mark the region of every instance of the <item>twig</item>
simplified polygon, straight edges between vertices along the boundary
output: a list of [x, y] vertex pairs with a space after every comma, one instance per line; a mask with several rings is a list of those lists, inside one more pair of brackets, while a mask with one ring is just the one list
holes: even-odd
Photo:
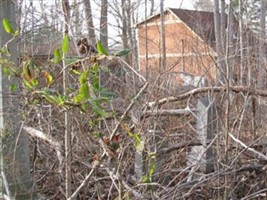
[[143, 76], [139, 73], [133, 68], [125, 61], [121, 58], [117, 57], [118, 60], [127, 66], [130, 70], [134, 72], [134, 74], [135, 74], [139, 77], [145, 82], [146, 82], [146, 79], [143, 77], [145, 76]]
[[116, 174], [109, 169], [107, 168], [106, 170], [112, 180], [112, 181], [117, 180], [122, 183], [124, 187], [128, 190], [132, 192], [133, 195], [139, 199], [146, 200], [144, 199], [148, 199], [145, 196], [135, 190], [131, 187], [129, 186], [127, 182], [121, 179], [118, 173]]
[[3, 185], [6, 192], [6, 196], [5, 199], [11, 199], [11, 195], [8, 183], [7, 179], [3, 170], [1, 170], [1, 174], [3, 181]]
[[228, 133], [231, 138], [236, 142], [240, 144], [241, 146], [245, 148], [249, 151], [250, 151], [255, 154], [260, 158], [265, 159], [263, 160], [267, 160], [267, 156], [266, 156], [263, 154], [250, 147], [238, 139], [234, 137], [231, 133]]
[[[132, 100], [128, 107], [127, 107], [125, 111], [120, 118], [119, 122], [117, 123], [115, 128], [114, 128], [110, 137], [112, 141], [112, 139], [115, 135], [122, 121], [126, 116], [130, 110], [133, 106], [136, 101], [144, 91], [147, 88], [148, 84], [149, 83], [145, 83], [145, 84], [140, 90], [137, 94]], [[75, 191], [67, 200], [74, 200], [79, 193], [80, 191], [86, 184], [87, 183], [94, 172], [96, 168], [104, 158], [106, 154], [105, 153], [100, 157], [99, 161], [94, 163], [93, 167], [89, 173], [82, 182], [79, 186]]]
[[[95, 162], [95, 165], [94, 163], [93, 167], [89, 173], [82, 182], [79, 186], [75, 191], [75, 193], [74, 191], [70, 197], [69, 196], [67, 200], [74, 200], [79, 193], [80, 191], [86, 184], [89, 180], [93, 174], [96, 168], [99, 164], [99, 162]], [[103, 159], [105, 155], [104, 153], [101, 157]]]
[[202, 143], [198, 141], [192, 141], [188, 142], [184, 142], [174, 145], [170, 146], [172, 147], [163, 148], [158, 151], [158, 154], [164, 154], [172, 152], [172, 151], [180, 149], [185, 147], [202, 145]]
[[127, 115], [128, 113], [136, 102], [136, 101], [148, 86], [148, 83], [145, 83], [144, 85], [137, 94], [131, 101], [131, 102], [126, 109], [120, 118], [119, 122], [116, 125], [112, 132], [111, 137], [110, 135], [110, 140], [112, 140], [116, 133], [121, 123]]
[[143, 115], [144, 117], [151, 116], [158, 116], [156, 115], [165, 116], [178, 115], [178, 116], [182, 115], [186, 115], [190, 114], [195, 110], [190, 110], [186, 108], [184, 109], [171, 109], [165, 110], [167, 109], [157, 110], [148, 110], [144, 112], [143, 111]]
[[267, 188], [265, 188], [263, 189], [258, 191], [247, 196], [242, 198], [241, 200], [245, 200], [252, 199], [253, 197], [253, 199], [260, 196], [261, 197], [266, 197]]

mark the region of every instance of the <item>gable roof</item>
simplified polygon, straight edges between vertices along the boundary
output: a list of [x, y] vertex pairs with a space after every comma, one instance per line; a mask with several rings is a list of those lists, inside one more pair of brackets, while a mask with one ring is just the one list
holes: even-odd
[[167, 9], [171, 12], [181, 20], [192, 30], [198, 35], [206, 42], [211, 44], [215, 42], [215, 38], [214, 21], [214, 17], [213, 12], [209, 12], [190, 10], [178, 9], [174, 9], [171, 8]]

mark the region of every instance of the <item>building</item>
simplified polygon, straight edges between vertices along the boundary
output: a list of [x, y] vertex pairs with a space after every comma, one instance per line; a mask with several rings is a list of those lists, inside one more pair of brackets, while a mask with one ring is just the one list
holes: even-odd
[[[139, 55], [139, 67], [141, 72], [147, 76], [147, 78], [155, 78], [160, 72], [167, 75], [167, 80], [173, 84], [179, 84], [199, 86], [203, 85], [204, 79], [210, 82], [214, 81], [216, 78], [216, 54], [215, 43], [214, 16], [212, 12], [208, 12], [188, 10], [167, 8], [164, 13], [165, 36], [166, 44], [166, 67], [163, 71], [159, 69], [161, 56], [161, 46], [160, 15], [159, 13], [150, 17], [146, 20], [136, 24]], [[236, 20], [232, 37], [237, 45], [238, 25], [237, 20]]]

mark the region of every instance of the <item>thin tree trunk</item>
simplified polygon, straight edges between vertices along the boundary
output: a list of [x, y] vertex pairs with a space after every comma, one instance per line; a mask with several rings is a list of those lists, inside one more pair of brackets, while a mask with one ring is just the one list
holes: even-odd
[[78, 36], [78, 39], [81, 34], [81, 27], [79, 11], [79, 2], [78, 4], [77, 0], [74, 0], [74, 4], [73, 2], [74, 8], [74, 24], [73, 24], [75, 28], [74, 31], [75, 29], [75, 37], [77, 38]]
[[265, 80], [266, 73], [265, 66], [265, 50], [264, 43], [266, 36], [265, 26], [266, 20], [265, 21], [266, 13], [266, 0], [261, 0], [260, 20], [260, 34], [259, 51], [259, 58], [258, 75], [258, 84], [257, 84], [259, 89], [264, 89], [266, 81]]
[[95, 28], [93, 22], [93, 18], [91, 6], [90, 0], [83, 0], [84, 9], [85, 15], [86, 24], [87, 24], [88, 33], [91, 44], [95, 46], [96, 44]]
[[145, 0], [145, 65], [146, 73], [146, 77], [147, 79], [149, 75], [148, 62], [148, 38], [147, 23], [147, 0]]
[[240, 84], [243, 85], [245, 84], [245, 79], [244, 75], [245, 71], [244, 58], [244, 37], [243, 37], [244, 35], [243, 30], [244, 32], [243, 28], [244, 30], [243, 23], [243, 0], [239, 0], [239, 17], [240, 15], [239, 22], [239, 33], [240, 41], [239, 45], [240, 51], [240, 74], [239, 72], [240, 76]]
[[219, 8], [219, 0], [214, 0], [214, 15], [215, 31], [216, 43], [217, 61], [216, 84], [219, 85], [223, 84], [224, 83], [224, 79], [225, 69], [224, 71], [222, 64], [223, 60], [222, 51], [223, 53], [221, 38], [221, 30], [220, 26], [221, 24]]
[[[235, 67], [233, 57], [229, 57], [232, 55], [235, 55], [235, 51], [233, 39], [234, 35], [234, 24], [233, 19], [234, 19], [232, 7], [232, 2], [230, 2], [228, 6], [228, 14], [226, 38], [225, 55], [226, 78], [225, 84], [226, 86], [226, 102], [225, 123], [225, 164], [227, 167], [229, 160], [228, 156], [229, 142], [230, 122], [230, 109], [231, 99], [230, 86], [232, 85], [233, 75], [234, 70], [232, 69]], [[224, 199], [227, 200], [229, 191], [228, 186], [229, 180], [227, 175], [225, 175], [225, 190]]]
[[165, 71], [166, 69], [166, 48], [165, 31], [164, 14], [164, 0], [161, 0], [160, 3], [160, 21], [161, 21], [160, 25], [161, 41], [161, 46], [160, 48], [161, 52], [160, 69], [160, 73]]
[[101, 9], [100, 26], [100, 40], [102, 44], [103, 44], [106, 49], [108, 49], [108, 1], [106, 0], [102, 0], [101, 3]]
[[226, 20], [225, 6], [225, 2], [221, 0], [220, 3], [220, 8], [221, 12], [220, 12], [221, 14], [220, 15], [221, 23], [220, 21], [221, 26], [220, 24], [221, 35], [222, 51], [225, 52], [226, 40], [226, 33], [225, 35], [226, 23], [227, 23]]
[[[72, 154], [71, 145], [71, 131], [70, 116], [68, 112], [69, 111], [65, 111], [64, 116], [65, 136], [65, 186], [66, 198], [70, 197], [72, 193], [71, 184], [71, 159], [72, 161], [71, 152]], [[68, 35], [69, 33], [70, 12], [70, 7], [69, 2], [68, 0], [62, 0], [62, 6], [64, 17], [64, 25], [63, 36]], [[63, 67], [63, 78], [63, 85], [64, 95], [67, 96], [68, 82], [68, 73], [65, 62], [65, 55], [63, 52], [63, 57], [62, 61]]]
[[[132, 63], [136, 70], [140, 69], [138, 67], [139, 62], [138, 64], [138, 50], [137, 41], [136, 34], [136, 30], [135, 28], [131, 31], [133, 31], [133, 38], [132, 36], [133, 40], [132, 59]], [[135, 14], [134, 11], [131, 15], [132, 20], [132, 24], [136, 24], [135, 18]]]
[[[121, 0], [122, 16], [122, 36], [123, 48], [125, 49], [129, 49], [128, 38], [129, 38], [128, 35], [127, 28], [128, 30], [127, 25], [127, 16], [126, 12], [127, 12], [126, 6], [126, 2], [125, 0]], [[130, 60], [128, 54], [126, 57], [126, 62], [129, 63], [130, 63]]]
[[[135, 44], [134, 43], [134, 38], [132, 30], [132, 19], [133, 11], [132, 4], [131, 0], [128, 0], [127, 9], [126, 16], [127, 14], [127, 30], [129, 38], [129, 42], [130, 46], [129, 44], [130, 49], [134, 49]], [[129, 54], [128, 53], [130, 63], [128, 64], [133, 65], [135, 61], [135, 59], [133, 55], [133, 51]]]

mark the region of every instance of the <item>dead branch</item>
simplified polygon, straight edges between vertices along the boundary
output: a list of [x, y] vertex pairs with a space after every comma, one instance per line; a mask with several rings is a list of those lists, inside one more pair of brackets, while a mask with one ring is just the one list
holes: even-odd
[[267, 161], [267, 156], [266, 156], [263, 154], [250, 147], [235, 137], [230, 133], [228, 133], [229, 135], [232, 139], [243, 147], [247, 149], [249, 151], [255, 154], [256, 154], [257, 157], [263, 159]]
[[267, 188], [260, 190], [247, 196], [242, 198], [241, 200], [243, 200], [254, 199], [258, 197], [258, 198], [265, 197], [266, 197]]
[[175, 116], [186, 115], [190, 114], [194, 111], [196, 110], [190, 110], [186, 108], [187, 109], [175, 109], [167, 110], [163, 109], [159, 110], [148, 110], [144, 112], [143, 111], [143, 115], [144, 117], [153, 116], [158, 116], [156, 115], [165, 116], [169, 116], [173, 115]]
[[[184, 93], [177, 96], [173, 96], [164, 98], [156, 101], [150, 102], [147, 103], [147, 107], [150, 108], [152, 108], [156, 106], [157, 105], [161, 105], [169, 102], [173, 102], [186, 99], [187, 98], [191, 96], [195, 96], [201, 94], [209, 92], [224, 92], [226, 91], [226, 87], [225, 86], [221, 86], [219, 87], [206, 87], [193, 89], [189, 91]], [[233, 86], [229, 88], [231, 92], [240, 93], [246, 93], [249, 95], [256, 95], [264, 97], [267, 97], [267, 92], [265, 91], [256, 89], [251, 87], [245, 86]]]
[[172, 151], [187, 147], [191, 146], [195, 146], [202, 145], [202, 143], [198, 141], [192, 141], [188, 142], [183, 142], [172, 146], [167, 148], [163, 148], [158, 151], [159, 154], [164, 154], [172, 152]]
[[59, 160], [59, 166], [61, 166], [59, 171], [61, 172], [63, 166], [62, 166], [64, 158], [64, 156], [62, 154], [61, 143], [57, 141], [56, 141], [48, 136], [44, 133], [43, 132], [31, 127], [25, 126], [23, 126], [23, 128], [30, 136], [39, 138], [40, 139], [44, 141], [49, 143], [54, 149], [56, 152], [57, 156]]
[[131, 102], [126, 109], [120, 118], [119, 122], [116, 125], [112, 132], [111, 137], [110, 135], [110, 140], [112, 140], [116, 133], [121, 123], [127, 115], [128, 113], [132, 108], [136, 101], [148, 86], [148, 83], [145, 83], [144, 85], [136, 95], [131, 101]]

